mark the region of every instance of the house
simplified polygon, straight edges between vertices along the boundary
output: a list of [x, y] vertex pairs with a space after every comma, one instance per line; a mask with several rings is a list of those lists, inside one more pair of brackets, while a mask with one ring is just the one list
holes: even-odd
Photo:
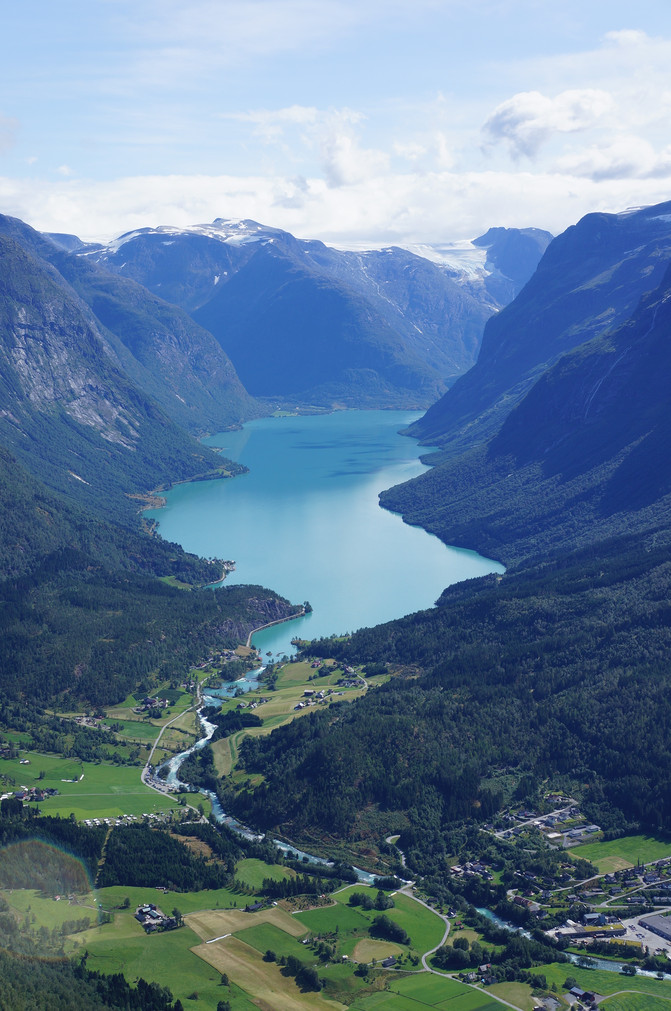
[[383, 968], [390, 968], [396, 964], [396, 957], [393, 956], [389, 956], [380, 963]]
[[569, 992], [572, 996], [576, 997], [579, 1000], [589, 1003], [593, 1002], [595, 998], [595, 994], [591, 992], [584, 991], [578, 986], [574, 986], [576, 987], [571, 988]]

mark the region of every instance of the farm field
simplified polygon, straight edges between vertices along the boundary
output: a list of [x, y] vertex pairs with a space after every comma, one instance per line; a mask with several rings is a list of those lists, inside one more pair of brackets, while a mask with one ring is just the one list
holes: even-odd
[[95, 892], [87, 895], [78, 895], [76, 901], [71, 902], [64, 898], [59, 901], [42, 895], [36, 889], [8, 889], [0, 890], [0, 894], [16, 917], [24, 921], [27, 916], [31, 921], [31, 928], [35, 930], [44, 927], [49, 931], [60, 930], [64, 923], [88, 919], [92, 927], [98, 924], [98, 915]]
[[633, 835], [606, 842], [597, 842], [577, 847], [570, 855], [588, 860], [595, 864], [601, 873], [609, 873], [634, 866], [639, 862], [647, 863], [671, 856], [671, 841], [645, 835]]
[[280, 907], [273, 906], [255, 912], [245, 913], [244, 908], [215, 910], [210, 908], [200, 913], [191, 914], [186, 918], [189, 927], [205, 942], [226, 934], [232, 934], [268, 923], [275, 925], [278, 929], [291, 937], [301, 937], [307, 933], [306, 927]]
[[388, 992], [371, 995], [358, 999], [351, 1005], [352, 1011], [418, 1011], [428, 1008], [435, 1008], [443, 1011], [500, 1011], [502, 1005], [492, 999], [487, 993], [467, 986], [449, 978], [425, 973], [397, 981], [391, 980]]
[[59, 796], [46, 798], [37, 805], [44, 814], [67, 816], [73, 813], [78, 820], [96, 817], [117, 817], [124, 814], [160, 813], [178, 809], [175, 799], [158, 793], [143, 785], [140, 780], [140, 771], [138, 767], [85, 762], [56, 755], [45, 755], [35, 752], [23, 752], [22, 757], [29, 759], [30, 765], [20, 765], [18, 759], [3, 762], [3, 772], [13, 778], [16, 784], [30, 788], [35, 786], [57, 788]]
[[132, 912], [141, 904], [152, 903], [164, 909], [168, 906], [170, 912], [176, 905], [183, 915], [213, 910], [216, 914], [218, 908], [226, 909], [238, 903], [247, 901], [226, 888], [181, 893], [177, 892], [163, 892], [151, 887], [133, 887], [121, 885], [98, 889], [94, 895], [105, 911], [119, 910], [127, 897], [130, 901], [130, 908]]
[[235, 937], [229, 937], [211, 944], [202, 944], [194, 948], [194, 953], [207, 964], [216, 970], [217, 977], [224, 971], [256, 1001], [252, 1006], [276, 1009], [287, 1011], [344, 1011], [345, 1005], [328, 999], [317, 993], [302, 993], [292, 978], [283, 976], [278, 965], [264, 962], [260, 953]]
[[259, 859], [247, 858], [239, 861], [236, 866], [235, 877], [256, 890], [261, 890], [264, 879], [269, 878], [278, 881], [296, 877], [296, 872], [289, 868], [278, 865], [271, 865]]
[[608, 1011], [668, 1011], [671, 1006], [671, 998], [652, 997], [648, 995], [634, 993], [630, 993], [611, 997], [601, 1003], [600, 1007], [604, 1008]]
[[[230, 991], [234, 989], [237, 999], [234, 1006], [237, 1011], [251, 1011], [255, 1007], [237, 987], [226, 988], [221, 985], [221, 973], [196, 956], [191, 949], [200, 943], [198, 936], [186, 926], [169, 932], [146, 935], [140, 924], [133, 918], [134, 908], [126, 911], [115, 911], [114, 922], [77, 935], [75, 941], [81, 950], [88, 949], [87, 967], [108, 974], [121, 972], [131, 980], [141, 976], [148, 981], [169, 987], [175, 996], [187, 1007], [192, 1006], [193, 994], [198, 994], [196, 1006], [204, 1011], [216, 1011], [217, 1003], [223, 999], [231, 999]], [[157, 904], [162, 908], [171, 904], [162, 895]], [[170, 896], [181, 902], [186, 896]]]
[[536, 967], [534, 971], [545, 975], [550, 988], [553, 982], [561, 989], [568, 975], [572, 976], [583, 989], [595, 992], [605, 996], [623, 991], [633, 991], [671, 1000], [671, 981], [661, 981], [639, 975], [635, 977], [627, 977], [619, 973], [595, 969], [584, 969], [575, 964], [569, 965], [558, 963], [554, 963]]

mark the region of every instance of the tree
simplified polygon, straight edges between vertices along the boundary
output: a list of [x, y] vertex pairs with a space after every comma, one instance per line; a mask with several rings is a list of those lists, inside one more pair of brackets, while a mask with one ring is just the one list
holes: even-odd
[[224, 986], [229, 987], [230, 985], [230, 981], [228, 976], [226, 972], [221, 975], [221, 985]]

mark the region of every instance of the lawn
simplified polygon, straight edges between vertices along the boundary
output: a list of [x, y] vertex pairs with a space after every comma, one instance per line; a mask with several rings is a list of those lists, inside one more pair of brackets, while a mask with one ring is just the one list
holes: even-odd
[[671, 856], [671, 841], [647, 835], [633, 835], [606, 842], [597, 842], [577, 847], [569, 854], [575, 858], [583, 858], [589, 860], [596, 865], [601, 873], [609, 873], [615, 870], [632, 867], [638, 862], [647, 863]]

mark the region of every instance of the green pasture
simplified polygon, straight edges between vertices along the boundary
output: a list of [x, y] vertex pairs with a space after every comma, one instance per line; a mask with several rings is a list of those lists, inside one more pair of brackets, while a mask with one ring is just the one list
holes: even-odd
[[275, 952], [278, 957], [282, 955], [286, 957], [293, 955], [303, 962], [311, 964], [316, 960], [314, 954], [311, 949], [292, 937], [285, 931], [271, 923], [263, 923], [234, 933], [236, 937], [263, 954], [269, 949]]
[[63, 779], [71, 780], [85, 772], [84, 764], [79, 759], [67, 758], [58, 755], [44, 754], [32, 751], [21, 751], [20, 759], [28, 759], [29, 764], [21, 764], [19, 759], [4, 759], [0, 766], [2, 773], [13, 778], [18, 786], [33, 787], [53, 787], [60, 790], [72, 784], [62, 783]]
[[636, 993], [628, 993], [614, 996], [602, 1002], [599, 1006], [607, 1011], [668, 1011], [671, 1006], [671, 998], [653, 997], [647, 995]]
[[118, 719], [108, 718], [103, 721], [107, 726], [117, 725], [121, 724], [121, 729], [117, 731], [119, 735], [126, 739], [137, 741], [141, 743], [150, 743], [154, 741], [160, 732], [160, 726], [156, 725], [149, 721], [146, 721], [140, 718], [136, 719]]
[[410, 936], [413, 948], [421, 954], [432, 949], [440, 944], [445, 933], [446, 925], [437, 915], [408, 896], [397, 893], [393, 897], [395, 908], [386, 910], [385, 914], [392, 920], [398, 923]]
[[58, 796], [46, 798], [37, 805], [44, 814], [67, 816], [73, 813], [78, 820], [96, 817], [117, 817], [123, 814], [141, 815], [175, 810], [177, 806], [174, 798], [160, 794], [141, 784], [139, 768], [101, 763], [93, 763], [51, 755], [44, 755], [34, 752], [25, 752], [22, 757], [29, 757], [30, 765], [20, 765], [18, 760], [5, 761], [3, 770], [15, 779], [17, 786], [55, 787], [59, 792]]
[[573, 977], [581, 988], [604, 995], [615, 994], [621, 991], [636, 991], [651, 996], [671, 998], [671, 981], [661, 981], [638, 975], [632, 978], [616, 972], [594, 969], [585, 969], [575, 964], [553, 963], [533, 968], [535, 973], [545, 974], [549, 988], [555, 982], [561, 991], [567, 977]]
[[[87, 967], [93, 970], [109, 974], [121, 972], [131, 981], [141, 976], [147, 980], [170, 988], [176, 998], [181, 1000], [185, 1007], [195, 1006], [205, 1011], [216, 1011], [217, 1003], [222, 999], [230, 1000], [236, 1011], [253, 1011], [254, 1006], [237, 987], [226, 988], [221, 985], [221, 974], [191, 952], [190, 948], [200, 943], [200, 939], [186, 926], [173, 931], [147, 935], [134, 917], [134, 907], [127, 911], [115, 913], [113, 923], [100, 926], [76, 936], [80, 949], [88, 949]], [[162, 899], [156, 904], [163, 908], [169, 903]], [[198, 993], [197, 1003], [190, 1000], [192, 993]], [[231, 998], [231, 990], [236, 992], [235, 1004]]]
[[648, 863], [671, 856], [671, 840], [665, 840], [659, 837], [644, 835], [633, 835], [606, 842], [598, 842], [582, 845], [571, 851], [570, 855], [576, 858], [584, 858], [595, 864], [601, 873], [605, 873], [634, 866], [639, 862]]
[[532, 995], [532, 986], [521, 982], [506, 982], [493, 985], [487, 988], [487, 992], [492, 995], [500, 998], [526, 1011], [530, 1011], [537, 1006], [537, 1002]]
[[364, 936], [368, 936], [368, 931], [372, 918], [358, 907], [350, 907], [337, 904], [335, 905], [297, 913], [293, 917], [301, 922], [312, 934], [334, 934], [337, 928], [343, 954], [351, 954], [357, 940]]
[[292, 869], [277, 865], [271, 865], [259, 859], [247, 858], [236, 863], [235, 877], [256, 890], [260, 890], [265, 877], [277, 881], [293, 878], [297, 875]]
[[[376, 910], [364, 910], [359, 906], [349, 906], [347, 902], [352, 892], [365, 890], [364, 886], [353, 885], [335, 894], [336, 905], [324, 907], [294, 914], [296, 918], [313, 934], [335, 934], [337, 928], [340, 952], [350, 957], [358, 942], [369, 935], [369, 929], [375, 917], [382, 914]], [[398, 893], [393, 896], [394, 907], [383, 911], [383, 915], [397, 923], [404, 929], [411, 939], [411, 949], [421, 954], [439, 945], [445, 933], [445, 924], [437, 915], [408, 896]]]
[[20, 921], [28, 919], [32, 930], [44, 927], [50, 931], [61, 928], [64, 922], [88, 918], [92, 925], [97, 925], [98, 915], [95, 893], [90, 893], [86, 896], [77, 896], [77, 901], [70, 903], [66, 898], [59, 901], [43, 896], [35, 889], [9, 889], [0, 891], [0, 895], [8, 904], [11, 910]]
[[126, 898], [130, 899], [130, 910], [131, 914], [138, 906], [147, 903], [151, 903], [168, 912], [177, 907], [183, 915], [207, 910], [226, 909], [245, 905], [247, 900], [226, 888], [188, 892], [160, 891], [155, 888], [143, 887], [111, 886], [96, 891], [96, 899], [106, 911], [120, 910]]
[[442, 1011], [500, 1011], [502, 1005], [490, 998], [486, 991], [476, 990], [450, 978], [431, 974], [419, 974], [390, 982], [388, 991], [371, 994], [355, 1001], [351, 1006], [353, 1011], [419, 1011], [423, 1008], [435, 1008]]

